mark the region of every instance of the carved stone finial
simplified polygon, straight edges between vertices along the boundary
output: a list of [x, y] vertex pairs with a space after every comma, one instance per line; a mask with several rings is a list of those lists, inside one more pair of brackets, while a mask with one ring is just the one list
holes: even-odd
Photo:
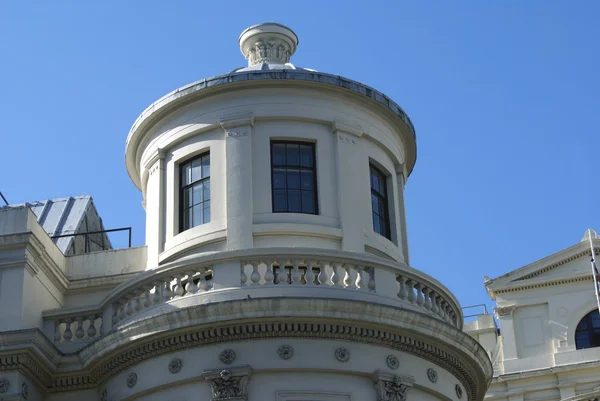
[[298, 37], [292, 30], [282, 25], [275, 23], [265, 23], [252, 26], [243, 31], [239, 39], [240, 50], [244, 56], [248, 61], [248, 66], [258, 65], [263, 63], [272, 64], [284, 64], [289, 62], [291, 56], [295, 51], [298, 44]]
[[247, 400], [247, 386], [252, 370], [249, 366], [241, 367], [228, 369], [204, 371], [203, 375], [210, 385], [212, 392], [212, 401], [222, 401]]
[[378, 401], [407, 401], [407, 392], [414, 383], [414, 378], [410, 377], [403, 377], [380, 371], [376, 371], [375, 374], [374, 379], [377, 391]]

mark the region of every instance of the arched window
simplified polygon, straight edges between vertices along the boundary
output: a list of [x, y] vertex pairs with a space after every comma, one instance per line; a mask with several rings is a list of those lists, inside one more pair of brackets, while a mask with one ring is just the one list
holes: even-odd
[[575, 337], [576, 349], [582, 349], [600, 346], [600, 316], [599, 311], [596, 309], [586, 315], [578, 324], [575, 333]]

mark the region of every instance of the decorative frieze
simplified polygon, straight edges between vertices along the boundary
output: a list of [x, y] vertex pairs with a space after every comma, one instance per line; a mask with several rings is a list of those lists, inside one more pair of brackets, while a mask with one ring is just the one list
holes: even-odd
[[394, 375], [383, 371], [375, 371], [374, 378], [377, 394], [377, 401], [407, 401], [407, 393], [414, 383], [414, 378]]
[[245, 366], [235, 368], [219, 370], [210, 370], [204, 371], [203, 376], [210, 386], [212, 391], [212, 401], [221, 401], [225, 400], [229, 401], [238, 400], [247, 400], [247, 386], [252, 370], [249, 366]]

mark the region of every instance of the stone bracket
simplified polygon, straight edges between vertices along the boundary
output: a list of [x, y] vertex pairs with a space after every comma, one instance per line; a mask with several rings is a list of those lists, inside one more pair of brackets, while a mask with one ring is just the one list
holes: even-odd
[[227, 136], [232, 138], [244, 136], [249, 135], [250, 131], [254, 124], [254, 116], [251, 114], [247, 114], [243, 115], [240, 115], [225, 117], [220, 120], [220, 125], [224, 130]]

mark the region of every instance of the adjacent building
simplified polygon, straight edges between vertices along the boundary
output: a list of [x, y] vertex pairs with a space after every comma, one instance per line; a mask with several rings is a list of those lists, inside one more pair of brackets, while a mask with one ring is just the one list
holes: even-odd
[[241, 34], [238, 45], [249, 65], [181, 87], [150, 105], [135, 122], [126, 141], [126, 167], [132, 182], [141, 190], [146, 216], [146, 245], [138, 248], [96, 250], [70, 254], [41, 222], [35, 207], [11, 207], [0, 210], [0, 399], [60, 401], [79, 400], [178, 400], [323, 401], [482, 400], [493, 374], [489, 356], [474, 338], [463, 332], [463, 315], [457, 299], [442, 283], [410, 266], [404, 207], [404, 188], [416, 161], [416, 132], [406, 113], [386, 95], [357, 81], [296, 66], [289, 61], [299, 43], [297, 35], [282, 24], [268, 23], [250, 27]]
[[592, 242], [595, 256], [600, 253], [600, 237], [592, 230], [588, 230], [581, 241], [563, 250], [494, 279], [486, 278], [485, 286], [488, 293], [497, 306], [495, 310], [497, 325], [492, 315], [479, 315], [476, 321], [466, 323], [464, 329], [480, 342], [488, 352], [494, 367], [494, 377], [485, 399], [503, 401], [543, 400], [596, 401], [600, 396], [600, 317], [594, 287], [594, 280], [590, 263]]

